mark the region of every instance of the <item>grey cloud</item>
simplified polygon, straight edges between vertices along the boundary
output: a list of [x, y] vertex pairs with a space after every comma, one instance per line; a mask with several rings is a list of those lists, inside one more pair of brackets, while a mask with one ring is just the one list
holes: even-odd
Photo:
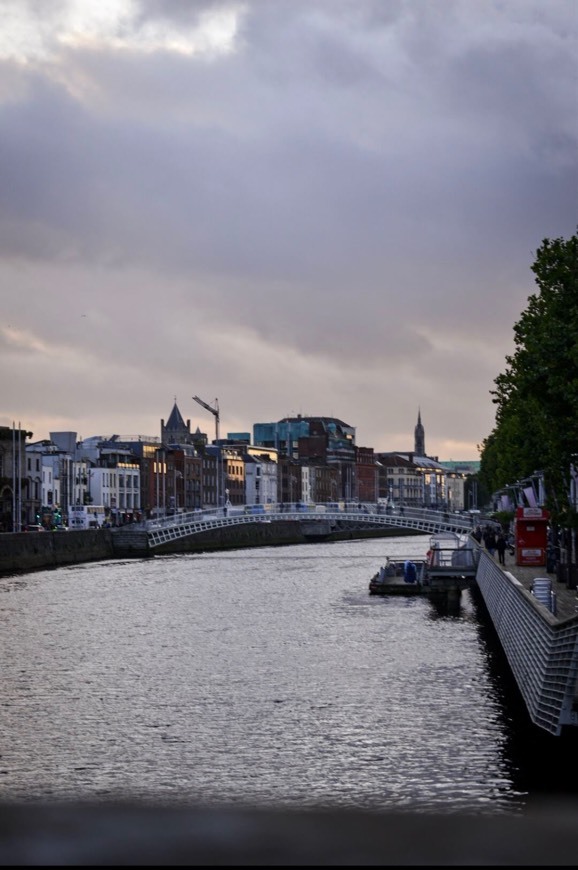
[[[149, 415], [161, 395], [190, 391], [192, 372], [204, 379], [193, 391], [222, 394], [235, 418], [281, 417], [289, 406], [323, 414], [326, 399], [335, 414], [367, 428], [369, 445], [388, 422], [374, 422], [376, 379], [386, 404], [410, 415], [430, 395], [446, 413], [456, 397], [470, 409], [453, 426], [458, 439], [475, 445], [488, 433], [493, 410], [488, 393], [510, 347], [512, 326], [533, 287], [529, 264], [543, 237], [571, 234], [576, 227], [576, 131], [575, 94], [577, 27], [572, 7], [562, 2], [488, 4], [352, 3], [247, 3], [235, 52], [210, 59], [157, 52], [67, 46], [52, 62], [0, 68], [1, 86], [0, 265], [10, 318], [48, 341], [68, 396], [75, 395], [70, 356], [56, 360], [58, 343], [101, 373], [90, 375], [94, 412], [119, 413], [125, 394], [114, 381], [115, 367], [123, 366], [133, 394]], [[135, 29], [154, 18], [193, 28], [204, 10], [221, 8], [219, 3], [182, 4], [142, 3]], [[81, 339], [76, 318], [65, 317], [76, 303], [92, 316]], [[43, 352], [37, 351], [18, 386], [23, 392]], [[49, 396], [47, 383], [42, 391], [31, 385], [35, 404]], [[47, 313], [41, 275], [53, 290]], [[470, 334], [478, 357], [474, 363], [466, 354]], [[234, 362], [235, 335], [242, 364]]]

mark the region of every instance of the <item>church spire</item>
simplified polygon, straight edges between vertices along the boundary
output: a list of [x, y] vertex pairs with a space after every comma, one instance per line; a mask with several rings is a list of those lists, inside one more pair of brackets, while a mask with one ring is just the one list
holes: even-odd
[[425, 446], [425, 432], [421, 420], [421, 411], [418, 407], [418, 417], [417, 424], [414, 431], [414, 455], [426, 457]]

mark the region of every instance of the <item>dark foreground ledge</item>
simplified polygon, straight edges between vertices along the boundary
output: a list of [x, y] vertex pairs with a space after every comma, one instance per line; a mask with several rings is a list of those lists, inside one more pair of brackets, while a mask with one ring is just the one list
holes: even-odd
[[230, 808], [158, 807], [148, 804], [0, 804], [0, 864], [24, 866], [202, 866], [296, 866], [423, 865], [428, 866], [503, 865], [575, 866], [578, 854], [578, 801], [542, 804], [522, 816], [478, 816], [443, 814], [439, 815], [322, 810], [261, 810]]

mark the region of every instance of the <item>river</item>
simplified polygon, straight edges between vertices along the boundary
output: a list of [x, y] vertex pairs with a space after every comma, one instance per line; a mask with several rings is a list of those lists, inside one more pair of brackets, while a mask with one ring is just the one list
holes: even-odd
[[458, 612], [444, 615], [427, 598], [385, 598], [368, 595], [368, 581], [386, 556], [425, 555], [429, 537], [421, 536], [273, 547], [136, 560], [112, 560], [0, 579], [0, 615], [2, 651], [0, 801], [130, 800], [263, 807], [345, 807], [426, 812], [519, 813], [542, 785], [528, 768], [527, 745], [510, 702], [475, 601], [466, 590]]

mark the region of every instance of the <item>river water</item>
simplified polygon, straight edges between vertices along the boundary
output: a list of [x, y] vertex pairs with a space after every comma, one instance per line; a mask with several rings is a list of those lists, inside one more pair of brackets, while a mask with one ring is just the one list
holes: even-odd
[[444, 615], [426, 598], [387, 598], [368, 595], [368, 582], [386, 556], [425, 555], [429, 537], [419, 536], [263, 548], [124, 561], [112, 560], [0, 579], [2, 678], [0, 685], [0, 801], [38, 801], [136, 799], [167, 803], [239, 804], [257, 807], [346, 807], [433, 812], [519, 813], [532, 796], [532, 776], [524, 769], [516, 725], [474, 600], [465, 592], [458, 612]]

